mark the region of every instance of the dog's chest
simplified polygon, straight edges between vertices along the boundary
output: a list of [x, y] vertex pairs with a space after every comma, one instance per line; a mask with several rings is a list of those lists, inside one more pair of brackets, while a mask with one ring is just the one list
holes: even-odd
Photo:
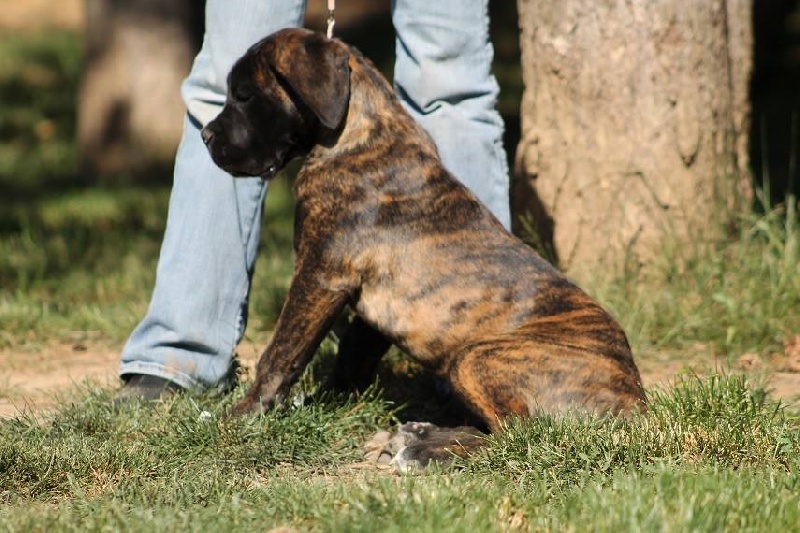
[[361, 262], [357, 257], [355, 267], [363, 274], [358, 299], [354, 303], [355, 310], [365, 321], [391, 338], [393, 342], [423, 362], [435, 365], [436, 360], [476, 339], [514, 328], [519, 311], [528, 307], [527, 302], [512, 302], [502, 289], [484, 281], [485, 273], [474, 267], [453, 262], [453, 257], [441, 248], [431, 247], [417, 241], [407, 243], [405, 247], [381, 250], [382, 246], [374, 247]]
[[447, 343], [445, 338], [452, 338], [448, 333], [448, 319], [447, 306], [430, 305], [430, 302], [421, 303], [402, 298], [396, 291], [383, 288], [367, 286], [363, 288], [355, 307], [356, 312], [368, 323], [388, 336], [397, 345], [423, 362], [433, 362]]

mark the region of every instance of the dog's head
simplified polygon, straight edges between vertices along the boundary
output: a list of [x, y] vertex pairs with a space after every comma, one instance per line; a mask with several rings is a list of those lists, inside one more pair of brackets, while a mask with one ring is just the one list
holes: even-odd
[[246, 54], [235, 63], [228, 78], [228, 92], [226, 102], [219, 116], [202, 130], [203, 139], [215, 163], [234, 176], [259, 176], [270, 179], [293, 158], [306, 154], [326, 131], [335, 131], [341, 127], [347, 112], [350, 92], [349, 51], [345, 45], [315, 32], [301, 29], [286, 29], [275, 33], [250, 48]]

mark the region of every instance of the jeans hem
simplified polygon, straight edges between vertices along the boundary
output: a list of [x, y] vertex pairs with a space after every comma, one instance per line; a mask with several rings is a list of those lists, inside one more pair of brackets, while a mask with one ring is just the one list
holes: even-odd
[[169, 380], [184, 389], [189, 390], [203, 391], [208, 389], [209, 387], [198, 380], [187, 374], [174, 370], [174, 369], [158, 363], [139, 361], [133, 361], [122, 363], [120, 367], [119, 375], [122, 379], [125, 375], [136, 374], [150, 375]]

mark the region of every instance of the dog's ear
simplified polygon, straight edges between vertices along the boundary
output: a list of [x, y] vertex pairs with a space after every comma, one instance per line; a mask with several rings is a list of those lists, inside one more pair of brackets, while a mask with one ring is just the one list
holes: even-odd
[[320, 33], [308, 31], [301, 34], [292, 34], [289, 39], [278, 40], [270, 51], [267, 58], [277, 75], [281, 77], [327, 128], [336, 129], [341, 123], [347, 111], [350, 97], [350, 85], [349, 52], [342, 43], [328, 39]]

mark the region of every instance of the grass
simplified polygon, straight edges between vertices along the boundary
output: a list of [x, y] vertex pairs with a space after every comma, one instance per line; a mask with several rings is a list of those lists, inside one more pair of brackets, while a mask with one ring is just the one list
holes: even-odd
[[[383, 371], [386, 389], [355, 400], [329, 397], [275, 410], [260, 418], [225, 420], [221, 416], [237, 397], [182, 397], [154, 406], [111, 407], [109, 391], [87, 385], [61, 400], [59, 409], [45, 416], [0, 419], [0, 530], [263, 530], [284, 525], [303, 530], [341, 531], [584, 530], [706, 530], [778, 531], [795, 529], [800, 520], [798, 461], [799, 432], [797, 416], [768, 397], [762, 388], [739, 377], [687, 378], [670, 391], [652, 391], [650, 413], [626, 423], [594, 419], [545, 419], [511, 422], [506, 432], [491, 438], [487, 452], [453, 467], [404, 476], [360, 464], [360, 445], [368, 434], [398, 419], [439, 410], [432, 381], [396, 356]], [[4, 35], [0, 40], [0, 99], [14, 104], [0, 108], [0, 348], [26, 349], [73, 338], [75, 330], [117, 347], [146, 310], [166, 215], [169, 176], [154, 177], [145, 188], [128, 179], [97, 184], [75, 172], [74, 100], [80, 66], [80, 39], [71, 33]], [[627, 272], [590, 290], [621, 319], [639, 359], [668, 352], [682, 358], [735, 357], [743, 353], [778, 354], [785, 338], [800, 333], [800, 227], [791, 201], [763, 214], [740, 213], [737, 228], [720, 241], [701, 246], [667, 246], [653, 269]], [[274, 322], [291, 273], [291, 199], [287, 181], [278, 181], [269, 194], [254, 285], [249, 336], [263, 336]], [[314, 399], [314, 377], [309, 373], [300, 386]], [[0, 397], [18, 394], [0, 379]], [[325, 356], [312, 371], [324, 372]]]
[[261, 417], [227, 420], [222, 417], [235, 398], [177, 398], [151, 407], [138, 404], [112, 408], [107, 390], [83, 389], [43, 422], [24, 417], [0, 422], [0, 527], [10, 530], [167, 530], [266, 529], [284, 525], [306, 530], [338, 531], [589, 530], [787, 530], [800, 521], [798, 461], [800, 434], [796, 418], [741, 378], [686, 379], [673, 391], [654, 394], [649, 414], [624, 422], [602, 419], [543, 419], [512, 422], [505, 432], [491, 438], [486, 451], [455, 466], [402, 476], [360, 463], [360, 445], [369, 433], [388, 424], [396, 413], [374, 392], [355, 401], [337, 397], [274, 410]]
[[785, 339], [800, 332], [800, 229], [797, 213], [786, 207], [797, 203], [791, 196], [786, 203], [761, 216], [748, 213], [735, 215], [734, 234], [714, 242], [668, 245], [649, 267], [640, 271], [627, 271], [614, 279], [597, 284], [591, 291], [612, 310], [622, 323], [636, 351], [643, 354], [665, 351], [683, 353], [703, 347], [705, 352], [726, 360], [749, 352], [768, 356], [781, 353]]

